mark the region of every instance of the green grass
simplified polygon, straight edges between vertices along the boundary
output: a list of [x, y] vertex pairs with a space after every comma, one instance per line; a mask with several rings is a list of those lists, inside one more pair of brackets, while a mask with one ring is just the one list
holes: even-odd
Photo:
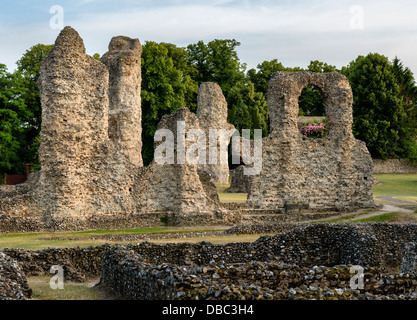
[[[5, 248], [22, 248], [28, 250], [35, 250], [44, 249], [50, 247], [74, 247], [79, 246], [81, 247], [96, 246], [111, 242], [109, 240], [95, 239], [65, 240], [59, 240], [56, 238], [86, 237], [96, 235], [110, 235], [127, 234], [131, 235], [140, 234], [154, 234], [175, 233], [198, 232], [205, 232], [223, 230], [227, 228], [227, 227], [173, 227], [161, 227], [159, 228], [147, 228], [110, 230], [98, 230], [71, 232], [64, 232], [48, 233], [49, 232], [40, 233], [4, 234], [0, 235], [0, 249]], [[126, 243], [129, 241], [119, 241], [116, 243]], [[44, 238], [51, 238], [49, 239], [42, 239]]]
[[247, 194], [245, 193], [221, 193], [223, 194], [219, 194], [219, 198], [222, 203], [242, 203], [246, 202], [247, 198]]
[[352, 220], [354, 221], [351, 222], [360, 223], [374, 222], [385, 223], [416, 223], [417, 221], [417, 217], [416, 215], [412, 213], [396, 212], [389, 212], [383, 214], [370, 217], [366, 218]]
[[367, 209], [359, 213], [355, 213], [349, 214], [339, 217], [329, 219], [325, 220], [315, 221], [311, 221], [314, 223], [339, 223], [348, 222], [348, 221], [358, 217], [364, 215], [377, 211], [377, 209]]
[[219, 194], [222, 193], [223, 193], [228, 189], [230, 188], [230, 184], [216, 184], [216, 187]]
[[242, 203], [246, 202], [247, 198], [247, 193], [225, 193], [226, 190], [230, 188], [230, 184], [217, 184], [216, 186], [218, 193], [220, 202], [225, 203]]
[[64, 282], [64, 289], [52, 289], [49, 284], [51, 277], [45, 276], [39, 276], [37, 277], [29, 277], [27, 278], [29, 286], [33, 291], [32, 294], [32, 298], [38, 300], [101, 300], [106, 299], [96, 290], [90, 287], [92, 285], [87, 282], [80, 283], [68, 282]]
[[373, 192], [374, 196], [395, 195], [399, 195], [409, 197], [417, 197], [417, 174], [378, 174], [373, 176], [378, 180], [379, 184], [373, 186]]

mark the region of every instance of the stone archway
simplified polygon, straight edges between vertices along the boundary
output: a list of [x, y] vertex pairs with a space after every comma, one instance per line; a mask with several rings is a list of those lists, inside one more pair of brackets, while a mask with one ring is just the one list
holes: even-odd
[[270, 119], [271, 132], [271, 136], [277, 136], [285, 134], [292, 136], [298, 133], [297, 125], [299, 112], [298, 99], [304, 87], [308, 85], [313, 85], [318, 89], [324, 100], [326, 105], [326, 119], [328, 123], [328, 128], [329, 136], [345, 134], [351, 134], [351, 130], [353, 121], [352, 113], [353, 95], [348, 79], [339, 73], [285, 72], [277, 72], [273, 76], [269, 83], [268, 96], [268, 103]]

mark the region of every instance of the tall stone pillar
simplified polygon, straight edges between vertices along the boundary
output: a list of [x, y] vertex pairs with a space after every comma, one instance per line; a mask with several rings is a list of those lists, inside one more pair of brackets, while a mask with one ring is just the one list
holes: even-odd
[[100, 165], [102, 161], [102, 154], [108, 140], [108, 72], [105, 66], [86, 54], [84, 44], [77, 31], [69, 27], [65, 27], [58, 37], [52, 50], [42, 64], [40, 77], [38, 81], [42, 105], [42, 117], [41, 140], [39, 155], [42, 167], [40, 179], [40, 192], [39, 203], [47, 209], [43, 212], [45, 216], [70, 216], [83, 215], [94, 211], [91, 203], [97, 190], [97, 177], [101, 174]]
[[143, 167], [142, 154], [142, 139], [141, 85], [141, 59], [142, 47], [138, 39], [133, 39], [123, 36], [119, 36], [112, 38], [109, 47], [109, 51], [100, 59], [107, 67], [109, 71], [109, 137], [114, 144], [117, 151], [125, 155], [136, 167]]
[[217, 160], [215, 164], [210, 164], [209, 153], [209, 147], [207, 151], [206, 165], [199, 165], [199, 170], [208, 172], [211, 177], [213, 183], [224, 184], [229, 182], [229, 168], [228, 163], [222, 163], [220, 156], [220, 149], [222, 145], [225, 146], [229, 145], [231, 136], [235, 129], [233, 125], [227, 122], [227, 103], [225, 98], [219, 85], [211, 82], [205, 82], [200, 85], [197, 103], [197, 115], [200, 124], [200, 128], [205, 131], [207, 139], [207, 146], [210, 147], [210, 144], [209, 138], [211, 129], [224, 129], [224, 132], [218, 131], [217, 146], [213, 144], [211, 146], [217, 148]]

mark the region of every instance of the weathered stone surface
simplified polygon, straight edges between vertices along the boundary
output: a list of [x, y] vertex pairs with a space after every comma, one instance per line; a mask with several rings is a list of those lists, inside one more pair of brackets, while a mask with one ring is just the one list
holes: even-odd
[[[109, 101], [108, 97], [109, 73], [105, 65], [86, 55], [84, 44], [78, 33], [70, 27], [65, 27], [58, 37], [54, 47], [44, 61], [38, 81], [43, 109], [42, 114], [41, 147], [39, 151], [42, 170], [32, 179], [26, 183], [9, 190], [1, 188], [0, 211], [11, 218], [2, 219], [4, 223], [0, 229], [11, 227], [15, 230], [15, 222], [20, 221], [25, 224], [27, 219], [31, 220], [34, 227], [50, 229], [86, 228], [96, 225], [115, 225], [115, 220], [120, 220], [120, 225], [124, 225], [128, 215], [133, 213], [136, 208], [130, 195], [131, 187], [139, 173], [138, 166], [130, 161], [129, 155], [120, 151], [120, 144], [112, 142], [109, 138]], [[128, 86], [139, 87], [128, 80], [124, 85], [126, 92], [136, 91]], [[137, 102], [130, 110], [139, 107]], [[112, 97], [123, 95], [117, 92]], [[111, 49], [116, 50], [114, 45], [110, 45]], [[113, 78], [121, 74], [120, 70]], [[128, 109], [127, 102], [123, 106]], [[119, 126], [123, 127], [122, 119]]]
[[417, 273], [417, 243], [415, 242], [408, 242], [410, 243], [405, 243], [402, 250], [402, 255], [401, 272], [404, 273]]
[[222, 145], [226, 146], [226, 151], [229, 144], [231, 135], [235, 131], [235, 127], [231, 124], [227, 122], [227, 103], [225, 98], [219, 85], [212, 82], [205, 82], [200, 85], [197, 101], [197, 115], [200, 124], [200, 128], [205, 131], [207, 139], [207, 146], [210, 147], [210, 143], [209, 138], [211, 129], [225, 129], [224, 133], [220, 133], [217, 139], [217, 145], [213, 144], [214, 148], [217, 148], [217, 160], [215, 164], [210, 164], [209, 159], [209, 151], [206, 155], [206, 164], [199, 166], [199, 170], [208, 172], [212, 178], [213, 183], [224, 184], [229, 183], [229, 168], [227, 158], [225, 162], [220, 159], [220, 149]]
[[373, 173], [376, 174], [417, 174], [417, 165], [406, 159], [389, 159], [385, 160], [381, 159], [373, 159]]
[[[354, 139], [351, 129], [352, 121], [352, 92], [347, 78], [337, 73], [277, 72], [269, 82], [268, 100], [271, 128], [270, 136], [263, 139], [263, 166], [260, 174], [252, 177], [248, 202], [257, 208], [272, 208], [288, 212], [304, 209], [317, 210], [348, 210], [375, 206], [372, 197], [372, 160], [364, 142]], [[298, 131], [298, 99], [303, 88], [309, 84], [316, 86], [320, 91], [326, 103], [327, 137], [323, 139], [307, 139]]]
[[113, 37], [109, 45], [109, 51], [100, 59], [108, 68], [110, 74], [109, 83], [109, 98], [110, 102], [109, 115], [109, 138], [113, 141], [118, 152], [125, 154], [129, 160], [133, 164], [139, 167], [143, 167], [142, 156], [142, 139], [141, 141], [142, 129], [141, 96], [141, 59], [142, 47], [138, 39], [133, 39], [123, 36]]
[[[407, 267], [415, 268], [415, 243], [408, 245], [416, 238], [417, 226], [413, 224], [366, 223], [362, 224], [306, 224], [286, 224], [238, 226], [225, 231], [225, 235], [248, 233], [279, 233], [273, 236], [263, 236], [253, 242], [238, 242], [223, 244], [214, 244], [209, 242], [156, 244], [147, 242], [122, 245], [106, 245], [84, 248], [51, 248], [35, 251], [19, 249], [2, 249], [0, 255], [0, 295], [6, 287], [6, 297], [14, 299], [23, 298], [20, 294], [14, 295], [9, 292], [31, 293], [23, 275], [48, 275], [52, 265], [63, 266], [66, 280], [84, 281], [89, 277], [101, 276], [99, 287], [110, 288], [123, 299], [245, 299], [339, 299], [343, 300], [360, 299], [374, 300], [389, 299], [394, 300], [417, 299], [416, 285], [417, 275]], [[364, 288], [360, 290], [352, 288], [352, 266], [362, 266], [364, 273]], [[119, 237], [112, 241], [127, 240]]]
[[[138, 211], [143, 212], [165, 212], [169, 221], [174, 224], [192, 224], [198, 221], [203, 224], [212, 224], [214, 220], [227, 222], [226, 211], [216, 197], [213, 197], [213, 187], [207, 179], [202, 179], [206, 186], [206, 188], [203, 184], [198, 173], [198, 163], [188, 163], [187, 157], [183, 153], [184, 164], [178, 163], [181, 152], [187, 150], [192, 142], [182, 138], [178, 133], [180, 124], [185, 129], [184, 133], [194, 129], [199, 129], [199, 119], [186, 108], [180, 108], [171, 115], [167, 115], [163, 117], [158, 126], [158, 130], [163, 129], [168, 129], [173, 133], [175, 142], [174, 153], [176, 160], [174, 164], [161, 164], [154, 161], [147, 167], [143, 171], [138, 183], [134, 187], [135, 200], [138, 205]], [[182, 139], [181, 147], [179, 146], [178, 139]], [[205, 190], [211, 190], [208, 196]], [[155, 148], [158, 148], [159, 143], [155, 143]]]

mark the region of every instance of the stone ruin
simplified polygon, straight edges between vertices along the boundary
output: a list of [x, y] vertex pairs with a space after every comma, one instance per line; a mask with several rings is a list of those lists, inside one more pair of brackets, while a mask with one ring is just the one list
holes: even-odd
[[[287, 212], [305, 210], [339, 210], [374, 207], [372, 195], [373, 173], [372, 159], [364, 142], [355, 139], [352, 132], [353, 117], [352, 113], [353, 95], [348, 79], [339, 73], [279, 72], [274, 74], [269, 83], [267, 98], [270, 118], [270, 135], [263, 139], [263, 165], [261, 174], [251, 177], [248, 203], [257, 208], [270, 208]], [[306, 85], [313, 85], [318, 88], [326, 104], [327, 138], [313, 139], [304, 137], [298, 129], [298, 117], [299, 111], [298, 98]]]
[[[248, 201], [242, 206], [221, 204], [214, 183], [227, 183], [229, 169], [227, 165], [173, 164], [159, 164], [154, 161], [147, 167], [143, 166], [141, 155], [141, 45], [139, 40], [121, 36], [114, 37], [100, 62], [87, 55], [83, 41], [74, 29], [66, 26], [57, 38], [55, 45], [41, 67], [41, 75], [38, 81], [43, 109], [39, 155], [42, 169], [31, 177], [26, 184], [0, 187], [0, 231], [64, 230], [94, 228], [112, 228], [161, 225], [161, 221], [177, 225], [235, 224], [244, 222], [242, 217], [254, 211], [259, 219], [266, 211], [272, 220], [296, 220], [301, 218], [296, 214], [284, 216], [280, 213], [307, 210], [349, 210], [374, 206], [372, 198], [372, 159], [363, 142], [354, 139], [351, 131], [352, 117], [352, 92], [347, 79], [338, 73], [318, 74], [302, 72], [294, 73], [278, 72], [270, 81], [268, 98], [271, 126], [271, 135], [263, 139], [263, 165], [260, 174], [251, 177]], [[227, 105], [219, 85], [204, 82], [199, 89], [197, 116], [184, 107], [162, 118], [157, 128], [176, 132], [179, 121], [188, 129], [235, 129], [227, 121]], [[325, 98], [328, 130], [328, 138], [312, 140], [304, 138], [297, 129], [298, 99], [302, 89], [309, 84], [317, 86]], [[217, 141], [217, 145], [230, 142], [230, 136], [224, 135]], [[176, 143], [174, 149], [181, 147]]]

